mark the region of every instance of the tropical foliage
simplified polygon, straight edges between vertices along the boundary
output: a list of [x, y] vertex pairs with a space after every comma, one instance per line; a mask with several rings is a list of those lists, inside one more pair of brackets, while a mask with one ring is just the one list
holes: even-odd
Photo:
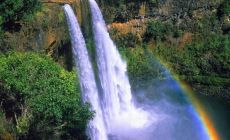
[[0, 4], [0, 14], [1, 12], [0, 19], [0, 25], [4, 27], [4, 29], [6, 29], [13, 28], [9, 26], [15, 25], [17, 21], [21, 20], [23, 18], [27, 18], [30, 16], [32, 16], [35, 11], [39, 10], [41, 5], [38, 0], [2, 0]]
[[53, 62], [50, 58], [43, 55], [39, 55], [34, 53], [12, 53], [0, 56], [0, 83], [1, 90], [0, 97], [0, 101], [6, 117], [13, 119], [17, 136], [25, 138], [37, 138], [52, 135], [59, 135], [64, 138], [81, 138], [85, 137], [85, 130], [87, 122], [92, 116], [88, 109], [88, 105], [83, 105], [81, 101], [78, 87], [80, 87], [76, 80], [75, 72], [67, 72], [58, 65]]

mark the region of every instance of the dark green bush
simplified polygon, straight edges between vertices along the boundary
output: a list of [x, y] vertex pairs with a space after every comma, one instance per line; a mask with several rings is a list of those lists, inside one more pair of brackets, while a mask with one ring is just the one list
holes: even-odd
[[102, 2], [102, 8], [103, 14], [105, 17], [106, 22], [110, 23], [115, 22], [126, 22], [131, 19], [138, 15], [141, 2], [137, 0], [133, 1], [127, 0], [118, 0], [120, 1], [114, 0], [107, 0]]
[[166, 30], [162, 22], [153, 20], [152, 20], [148, 22], [147, 25], [146, 34], [145, 32], [144, 38], [147, 42], [148, 41], [152, 39], [157, 40], [155, 41], [160, 41], [165, 39], [165, 36]]
[[230, 13], [230, 4], [229, 0], [224, 0], [220, 5], [218, 9], [218, 15], [219, 17], [228, 16]]
[[2, 0], [0, 4], [0, 25], [3, 25], [5, 29], [12, 28], [11, 26], [17, 21], [21, 20], [22, 18], [26, 18], [32, 15], [33, 15], [34, 12], [40, 9], [41, 5], [38, 0]]
[[[0, 88], [2, 89], [0, 93], [0, 100], [3, 104], [3, 108], [10, 118], [10, 114], [14, 114], [17, 116], [16, 125], [19, 136], [28, 137], [34, 137], [42, 139], [43, 136], [57, 133], [62, 136], [69, 139], [71, 138], [80, 138], [85, 137], [85, 131], [88, 120], [92, 117], [92, 113], [88, 109], [88, 105], [82, 105], [79, 92], [79, 84], [76, 79], [75, 72], [68, 72], [53, 62], [50, 58], [43, 55], [39, 55], [34, 53], [11, 53], [9, 54], [0, 56]], [[9, 105], [10, 99], [14, 98], [14, 104]]]

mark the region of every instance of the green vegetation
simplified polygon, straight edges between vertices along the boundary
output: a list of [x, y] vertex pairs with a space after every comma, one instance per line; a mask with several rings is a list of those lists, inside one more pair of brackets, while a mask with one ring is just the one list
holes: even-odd
[[101, 2], [101, 6], [103, 13], [104, 17], [105, 17], [107, 22], [109, 23], [116, 22], [127, 22], [127, 21], [137, 17], [139, 13], [146, 15], [153, 16], [154, 12], [156, 11], [155, 9], [159, 7], [161, 3], [163, 3], [164, 0], [99, 0], [100, 4]]
[[34, 53], [11, 53], [9, 54], [0, 56], [0, 86], [1, 90], [0, 97], [0, 101], [6, 117], [14, 120], [15, 133], [14, 135], [20, 138], [26, 139], [30, 138], [45, 138], [43, 137], [58, 135], [64, 139], [71, 139], [77, 138], [82, 139], [85, 135], [85, 130], [87, 122], [92, 116], [88, 109], [88, 105], [83, 105], [81, 102], [79, 91], [76, 87], [80, 87], [76, 80], [75, 72], [67, 72], [58, 65], [53, 62], [50, 58], [43, 55], [39, 55]]
[[186, 45], [183, 49], [176, 47], [164, 47], [164, 44], [161, 44], [154, 49], [152, 52], [169, 64], [172, 69], [176, 74], [180, 75], [180, 78], [186, 81], [192, 85], [194, 89], [197, 93], [200, 93], [209, 95], [213, 95], [220, 94], [219, 96], [229, 96], [229, 89], [228, 85], [230, 82], [230, 72], [229, 74], [230, 67], [230, 63], [229, 59], [230, 55], [230, 50], [229, 48], [230, 44], [230, 40], [229, 36], [220, 35], [212, 34], [206, 37], [207, 40], [202, 40], [199, 38], [195, 39], [195, 41]]
[[[173, 5], [165, 5], [163, 1], [161, 4], [160, 0], [155, 6], [159, 8], [163, 7], [169, 9], [167, 15], [163, 13], [158, 16], [146, 18], [144, 24], [145, 28], [144, 33], [140, 35], [142, 39], [141, 45], [132, 45], [133, 41], [128, 42], [125, 35], [121, 36], [114, 27], [110, 32], [116, 43], [127, 59], [129, 72], [131, 82], [134, 88], [142, 88], [151, 83], [158, 77], [159, 78], [162, 76], [161, 71], [156, 65], [157, 64], [155, 59], [157, 58], [166, 63], [168, 68], [176, 74], [179, 75], [179, 78], [189, 83], [195, 92], [207, 95], [214, 95], [219, 97], [223, 97], [227, 100], [230, 100], [229, 88], [228, 86], [230, 82], [230, 48], [229, 50], [230, 42], [230, 23], [228, 22], [229, 18], [229, 1], [223, 0], [225, 1], [219, 2], [201, 3], [199, 8], [194, 4], [188, 5], [182, 1], [176, 1], [170, 4]], [[135, 40], [135, 36], [129, 36], [129, 40]], [[125, 34], [135, 34], [139, 29], [136, 31]], [[200, 10], [200, 14], [196, 13]]]
[[169, 22], [164, 23], [158, 20], [151, 20], [147, 22], [147, 28], [143, 38], [144, 38], [145, 43], [146, 42], [150, 42], [148, 41], [155, 40], [157, 42], [161, 41], [165, 41], [170, 35], [171, 38], [171, 36], [176, 38], [181, 36], [182, 32], [177, 29], [177, 27], [173, 27], [173, 24], [171, 22], [167, 23]]
[[230, 13], [230, 2], [226, 0], [220, 5], [219, 12], [220, 16], [228, 16]]
[[40, 4], [38, 0], [2, 0], [0, 4], [0, 14], [1, 12], [0, 19], [0, 26], [1, 26], [6, 30], [11, 29], [19, 25], [16, 24], [16, 22], [24, 18], [27, 18], [33, 15], [34, 12], [39, 10], [41, 5]]
[[0, 138], [4, 140], [12, 140], [14, 139], [14, 135], [11, 134], [14, 132], [14, 128], [12, 122], [6, 120], [4, 112], [1, 110], [0, 111]]

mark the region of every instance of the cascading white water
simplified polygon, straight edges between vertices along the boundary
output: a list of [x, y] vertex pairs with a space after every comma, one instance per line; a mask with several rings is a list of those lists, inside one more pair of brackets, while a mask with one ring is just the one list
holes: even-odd
[[[182, 92], [181, 94], [175, 81], [166, 74], [166, 80], [159, 84], [162, 86], [157, 85], [157, 88], [153, 86], [150, 92], [154, 91], [157, 98], [152, 101], [148, 98], [142, 97], [145, 101], [145, 103], [149, 113], [135, 107], [132, 101], [132, 98], [129, 81], [127, 75], [126, 63], [121, 58], [113, 42], [110, 38], [106, 28], [106, 26], [99, 8], [95, 0], [89, 0], [93, 19], [94, 38], [96, 43], [98, 73], [102, 90], [101, 99], [99, 97], [98, 91], [95, 80], [92, 66], [90, 62], [84, 39], [74, 13], [69, 5], [65, 5], [64, 8], [69, 27], [74, 56], [81, 85], [82, 95], [83, 102], [89, 102], [92, 107], [91, 109], [96, 111], [95, 117], [88, 125], [88, 130], [91, 140], [151, 140], [155, 139], [162, 140], [194, 140], [192, 139], [201, 140], [210, 139], [202, 127], [200, 125], [201, 123], [191, 106], [184, 98], [181, 98]], [[171, 94], [174, 89], [177, 94]]]
[[125, 61], [121, 57], [115, 45], [111, 39], [107, 30], [106, 25], [101, 12], [95, 0], [89, 0], [91, 10], [93, 26], [94, 38], [96, 46], [97, 57], [98, 73], [101, 84], [103, 96], [102, 95], [101, 105], [103, 113], [108, 134], [113, 135], [113, 129], [117, 129], [118, 125], [124, 126], [128, 126], [132, 128], [141, 128], [148, 123], [148, 113], [142, 110], [135, 107], [132, 101], [131, 89], [127, 74], [127, 66]]
[[98, 91], [96, 85], [93, 69], [91, 64], [86, 46], [85, 41], [76, 17], [70, 5], [67, 4], [63, 6], [65, 11], [66, 16], [68, 25], [69, 27], [71, 40], [72, 48], [73, 53], [76, 64], [78, 70], [78, 74], [80, 82], [82, 95], [82, 98], [84, 102], [89, 102], [91, 105], [91, 109], [95, 111], [96, 111], [94, 118], [94, 119], [89, 122], [88, 127], [88, 132], [91, 139], [92, 140], [107, 140], [107, 136], [103, 120], [102, 121], [103, 118], [101, 109], [98, 96]]

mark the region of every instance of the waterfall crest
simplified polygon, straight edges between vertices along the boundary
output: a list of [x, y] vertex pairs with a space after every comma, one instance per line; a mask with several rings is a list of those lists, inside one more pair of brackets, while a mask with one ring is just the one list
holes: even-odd
[[98, 94], [98, 90], [96, 84], [93, 69], [89, 57], [84, 38], [82, 34], [81, 30], [76, 17], [70, 5], [67, 4], [63, 6], [67, 20], [67, 21], [69, 28], [71, 40], [72, 48], [72, 50], [76, 64], [78, 72], [78, 76], [80, 81], [81, 89], [82, 96], [83, 102], [89, 102], [91, 105], [91, 109], [96, 112], [93, 120], [90, 121], [88, 125], [88, 132], [91, 139], [92, 140], [107, 140], [107, 136], [104, 124], [103, 119], [102, 111], [100, 106]]
[[142, 110], [135, 107], [132, 101], [131, 87], [129, 81], [127, 74], [127, 66], [125, 61], [121, 57], [115, 45], [109, 35], [106, 25], [99, 7], [95, 0], [89, 0], [91, 10], [93, 27], [94, 38], [96, 46], [97, 59], [98, 73], [102, 90], [103, 95], [101, 100], [101, 104], [102, 110], [105, 120], [106, 128], [109, 135], [113, 135], [113, 129], [119, 125], [124, 125], [128, 126], [132, 128], [140, 128], [146, 125], [148, 120], [148, 113]]

